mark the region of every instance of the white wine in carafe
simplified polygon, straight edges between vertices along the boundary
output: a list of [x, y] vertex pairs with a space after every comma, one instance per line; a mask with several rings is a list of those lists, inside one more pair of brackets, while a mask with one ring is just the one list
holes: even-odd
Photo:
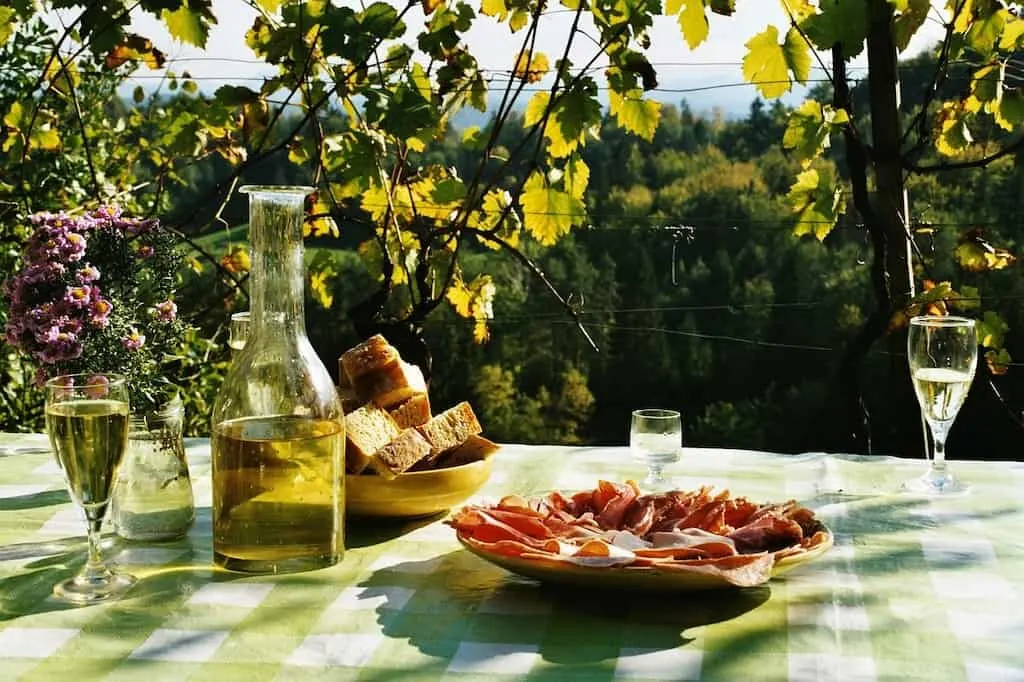
[[339, 422], [292, 416], [244, 418], [225, 422], [216, 427], [213, 444], [213, 486], [218, 492], [213, 506], [214, 562], [231, 570], [262, 573], [278, 573], [319, 568], [335, 564], [343, 553], [343, 492], [344, 477], [337, 474], [343, 470], [344, 429]]

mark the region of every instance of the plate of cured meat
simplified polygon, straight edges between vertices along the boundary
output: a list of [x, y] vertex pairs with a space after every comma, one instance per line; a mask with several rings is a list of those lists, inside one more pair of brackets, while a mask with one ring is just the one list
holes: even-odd
[[759, 503], [708, 487], [697, 490], [642, 494], [633, 480], [622, 483], [599, 481], [597, 488], [573, 493], [552, 492], [532, 497], [508, 495], [495, 504], [463, 506], [445, 521], [456, 530], [458, 540], [472, 553], [507, 570], [536, 580], [613, 588], [665, 590], [699, 590], [760, 585], [787, 570], [821, 556], [833, 545], [833, 535], [811, 510], [792, 501], [777, 504]]

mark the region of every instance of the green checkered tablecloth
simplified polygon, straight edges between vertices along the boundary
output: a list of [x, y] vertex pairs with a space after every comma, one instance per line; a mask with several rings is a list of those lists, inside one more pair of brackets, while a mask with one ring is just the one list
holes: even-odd
[[[795, 498], [814, 508], [836, 533], [836, 546], [825, 556], [757, 589], [698, 594], [631, 594], [540, 585], [512, 575], [464, 551], [439, 519], [387, 523], [350, 518], [346, 558], [338, 567], [278, 577], [246, 577], [216, 571], [211, 567], [209, 448], [204, 440], [188, 444], [199, 511], [196, 526], [185, 540], [168, 544], [111, 546], [118, 562], [142, 578], [128, 598], [106, 605], [70, 609], [49, 597], [53, 585], [76, 570], [84, 560], [83, 524], [64, 492], [58, 469], [49, 454], [31, 451], [32, 438], [0, 436], [0, 680], [218, 680], [372, 680], [399, 682], [421, 680], [907, 680], [992, 682], [1024, 679], [1024, 463], [958, 462], [955, 469], [974, 486], [970, 495], [936, 502], [894, 493], [896, 483], [923, 470], [923, 460], [809, 454], [789, 456], [731, 450], [689, 449], [671, 471], [680, 488], [712, 483], [763, 502]], [[505, 445], [481, 498], [493, 499], [505, 493], [592, 487], [599, 476], [619, 480], [642, 475], [625, 448], [583, 448]]]

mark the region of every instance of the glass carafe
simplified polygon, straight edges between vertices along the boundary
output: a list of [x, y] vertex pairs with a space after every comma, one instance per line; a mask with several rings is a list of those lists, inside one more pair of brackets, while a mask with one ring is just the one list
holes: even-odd
[[250, 303], [251, 322], [247, 343], [234, 359], [215, 402], [212, 418], [213, 534], [214, 562], [226, 569], [252, 573], [285, 573], [334, 565], [343, 555], [344, 493], [344, 415], [332, 379], [307, 338], [304, 320], [303, 203], [311, 187], [249, 186], [239, 190], [249, 195], [251, 262]]

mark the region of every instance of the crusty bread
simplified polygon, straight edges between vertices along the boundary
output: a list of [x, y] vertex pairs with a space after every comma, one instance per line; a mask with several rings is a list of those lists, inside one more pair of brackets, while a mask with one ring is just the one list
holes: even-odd
[[345, 416], [346, 434], [346, 472], [353, 474], [361, 473], [369, 463], [374, 453], [397, 437], [401, 431], [389, 413], [373, 403], [368, 403]]
[[414, 466], [414, 470], [429, 469], [439, 469], [459, 466], [488, 458], [500, 449], [497, 444], [480, 435], [473, 434], [469, 436], [465, 442], [443, 453], [430, 463]]
[[[353, 384], [361, 377], [372, 372], [376, 372], [398, 364], [400, 360], [399, 352], [380, 334], [376, 334], [343, 353], [340, 359], [340, 372]], [[344, 385], [344, 380], [340, 380], [339, 384]]]
[[384, 478], [391, 479], [402, 473], [423, 459], [431, 450], [431, 444], [414, 428], [407, 428], [385, 445], [376, 451], [369, 461], [369, 466]]
[[416, 395], [427, 393], [427, 386], [421, 370], [416, 366], [403, 361], [353, 378], [353, 385], [361, 400], [372, 401], [383, 408], [391, 409]]
[[389, 412], [400, 428], [406, 428], [424, 425], [432, 418], [429, 396], [425, 393], [412, 396]]
[[432, 447], [425, 460], [431, 462], [444, 452], [462, 444], [472, 435], [481, 434], [482, 428], [470, 404], [464, 401], [447, 410], [421, 426], [417, 427]]

